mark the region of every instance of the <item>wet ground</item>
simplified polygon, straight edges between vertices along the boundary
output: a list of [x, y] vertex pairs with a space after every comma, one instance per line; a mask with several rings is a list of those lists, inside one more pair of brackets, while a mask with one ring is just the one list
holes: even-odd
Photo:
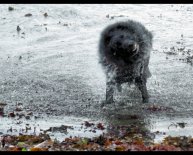
[[[14, 111], [17, 103], [21, 103], [23, 112], [32, 112], [37, 119], [32, 118], [27, 120], [22, 118], [19, 124], [12, 118], [1, 118], [0, 132], [5, 133], [11, 127], [19, 129], [27, 123], [38, 128], [39, 123], [45, 129], [51, 126], [70, 125], [77, 126], [77, 130], [69, 130], [69, 134], [63, 133], [65, 135], [94, 136], [93, 132], [85, 132], [80, 128], [81, 124], [86, 120], [90, 122], [101, 122], [107, 125], [130, 125], [134, 124], [140, 126], [151, 133], [159, 131], [159, 134], [150, 135], [158, 141], [166, 135], [181, 135], [192, 136], [193, 85], [192, 48], [192, 21], [193, 5], [165, 5], [163, 8], [158, 5], [85, 5], [36, 5], [9, 5], [0, 5], [1, 14], [0, 17], [0, 32], [3, 38], [0, 43], [0, 68], [1, 72], [0, 81], [0, 101], [7, 104], [5, 107], [5, 115]], [[98, 61], [97, 50], [100, 33], [108, 24], [127, 19], [132, 19], [140, 21], [154, 34], [154, 42], [153, 49], [150, 60], [150, 68], [152, 76], [148, 81], [147, 85], [150, 96], [150, 103], [146, 104], [142, 104], [138, 90], [134, 87], [123, 86], [123, 93], [116, 92], [116, 103], [105, 107], [100, 107], [101, 101], [105, 100], [105, 76]], [[12, 6], [15, 10], [9, 11], [8, 6]], [[29, 13], [33, 15], [29, 17], [24, 16]], [[22, 29], [17, 32], [17, 25]], [[101, 131], [95, 133], [101, 135]], [[43, 15], [47, 13], [47, 18]], [[177, 49], [182, 47], [182, 51]]]

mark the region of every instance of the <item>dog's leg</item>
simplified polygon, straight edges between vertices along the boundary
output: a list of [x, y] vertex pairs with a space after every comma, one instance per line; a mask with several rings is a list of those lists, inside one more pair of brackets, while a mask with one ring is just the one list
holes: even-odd
[[118, 92], [121, 92], [122, 90], [121, 84], [119, 83], [116, 84], [116, 85]]
[[115, 83], [112, 81], [107, 81], [106, 84], [106, 104], [110, 104], [114, 102], [113, 97], [115, 87]]
[[141, 91], [142, 95], [143, 103], [148, 103], [149, 101], [149, 97], [146, 85], [146, 79], [143, 77], [141, 76], [137, 78], [136, 77], [135, 82], [136, 84], [140, 91]]
[[101, 107], [103, 107], [107, 104], [112, 104], [114, 102], [113, 97], [115, 86], [114, 82], [110, 81], [107, 80], [106, 85], [106, 100], [102, 102]]

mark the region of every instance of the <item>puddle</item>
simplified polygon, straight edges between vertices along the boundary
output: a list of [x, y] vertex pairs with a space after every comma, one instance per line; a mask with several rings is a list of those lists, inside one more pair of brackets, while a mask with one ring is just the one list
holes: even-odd
[[[49, 117], [41, 119], [31, 120], [27, 120], [21, 119], [18, 121], [12, 118], [0, 117], [0, 133], [3, 134], [18, 135], [20, 134], [39, 135], [39, 133], [44, 133], [44, 131], [49, 130], [51, 127], [53, 131], [48, 131], [45, 133], [49, 134], [52, 139], [56, 139], [60, 141], [62, 141], [67, 137], [73, 136], [82, 137], [86, 137], [90, 138], [99, 136], [105, 132], [105, 130], [100, 130], [96, 128], [97, 123], [102, 123], [101, 121], [99, 122], [94, 121], [87, 118], [64, 117], [63, 118], [59, 117]], [[62, 125], [66, 127], [66, 132], [58, 131], [52, 128], [60, 128]], [[90, 127], [85, 126], [85, 121], [92, 123], [96, 124]], [[30, 130], [25, 131], [27, 126], [28, 130], [30, 127]], [[12, 128], [12, 131], [9, 130]], [[20, 124], [16, 124], [19, 123], [20, 121]]]
[[150, 131], [155, 134], [154, 142], [157, 143], [161, 142], [162, 141], [164, 137], [171, 136], [176, 137], [181, 136], [185, 136], [190, 137], [188, 136], [193, 136], [193, 128], [192, 117], [180, 117], [182, 118], [174, 117], [155, 117], [151, 119], [150, 120], [151, 124]]

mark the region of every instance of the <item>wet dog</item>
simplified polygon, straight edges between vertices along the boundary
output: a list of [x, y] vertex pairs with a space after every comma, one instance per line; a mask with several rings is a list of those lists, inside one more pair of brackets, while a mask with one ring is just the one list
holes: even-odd
[[134, 83], [139, 89], [141, 91], [143, 103], [148, 103], [149, 97], [146, 85], [147, 80], [151, 75], [148, 65], [149, 65], [150, 54], [152, 47], [152, 37], [153, 39], [152, 33], [147, 30], [141, 23], [131, 20], [123, 22], [118, 22], [109, 26], [105, 28], [101, 34], [99, 45], [99, 62], [101, 63], [106, 75], [106, 103], [113, 103], [113, 96], [115, 88], [117, 87], [118, 91], [121, 91], [121, 84], [126, 83], [130, 83], [128, 84]]

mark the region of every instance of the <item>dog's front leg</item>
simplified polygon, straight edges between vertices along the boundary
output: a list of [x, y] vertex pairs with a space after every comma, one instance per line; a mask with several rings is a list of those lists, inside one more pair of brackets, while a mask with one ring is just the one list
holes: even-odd
[[117, 82], [116, 87], [118, 91], [118, 92], [122, 92], [122, 87], [120, 83], [118, 83]]
[[113, 98], [115, 86], [115, 82], [112, 80], [108, 81], [110, 80], [107, 80], [106, 85], [106, 104], [110, 104], [114, 102]]
[[141, 76], [137, 78], [136, 77], [135, 82], [136, 84], [140, 91], [141, 91], [142, 95], [143, 103], [148, 103], [149, 101], [149, 97], [146, 84], [146, 79], [143, 77]]

